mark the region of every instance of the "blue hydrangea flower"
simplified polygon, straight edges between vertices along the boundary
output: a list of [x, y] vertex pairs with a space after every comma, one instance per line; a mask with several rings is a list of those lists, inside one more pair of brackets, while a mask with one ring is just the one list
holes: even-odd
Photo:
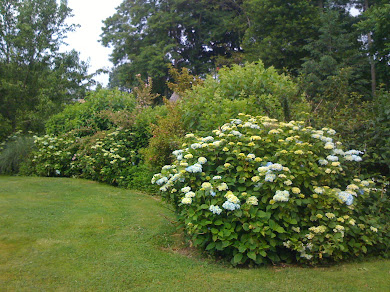
[[276, 179], [276, 175], [272, 173], [268, 173], [268, 175], [267, 173], [264, 180], [267, 182], [272, 182]]
[[289, 199], [289, 192], [286, 190], [282, 191], [278, 190], [275, 193], [274, 197], [273, 195], [273, 200], [277, 202], [287, 202]]
[[272, 170], [278, 171], [282, 171], [283, 170], [283, 166], [282, 165], [278, 163], [275, 163], [271, 165], [268, 167]]
[[195, 149], [202, 148], [202, 145], [199, 143], [195, 143], [190, 146], [190, 147], [195, 150]]
[[233, 124], [241, 124], [242, 122], [242, 120], [240, 119], [234, 119], [230, 122]]
[[215, 214], [219, 215], [222, 211], [222, 209], [218, 206], [211, 205], [209, 208], [210, 211], [214, 214]]
[[208, 142], [213, 142], [214, 140], [215, 139], [211, 136], [208, 136], [203, 138], [202, 137], [202, 141], [207, 143]]
[[233, 211], [240, 208], [240, 205], [238, 204], [233, 203], [229, 201], [225, 201], [222, 206], [224, 209], [228, 210]]
[[352, 204], [354, 199], [352, 194], [348, 192], [344, 191], [342, 191], [338, 193], [338, 197], [340, 198], [340, 200], [347, 204], [348, 206]]
[[238, 131], [233, 130], [232, 132], [231, 130], [231, 134], [235, 135], [236, 136], [240, 137], [243, 135]]
[[327, 160], [332, 161], [338, 161], [339, 158], [336, 156], [332, 155], [328, 155], [326, 158]]
[[328, 161], [324, 159], [321, 159], [318, 161], [320, 165], [327, 165], [328, 163]]
[[168, 178], [166, 177], [162, 177], [162, 178], [156, 181], [157, 186], [158, 185], [161, 185], [167, 182], [168, 180]]
[[358, 162], [362, 161], [362, 158], [360, 156], [356, 155], [352, 155], [353, 162], [354, 161]]
[[186, 168], [185, 170], [188, 172], [193, 173], [197, 173], [202, 172], [202, 165], [197, 163], [193, 165]]
[[364, 154], [364, 152], [357, 150], [352, 150], [354, 149], [347, 151], [343, 154], [348, 155], [357, 155]]

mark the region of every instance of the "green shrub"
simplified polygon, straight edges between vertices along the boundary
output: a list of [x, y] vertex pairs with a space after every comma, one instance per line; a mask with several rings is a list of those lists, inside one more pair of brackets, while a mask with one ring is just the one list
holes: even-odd
[[36, 174], [42, 176], [73, 176], [85, 178], [108, 183], [122, 187], [131, 187], [141, 190], [156, 192], [156, 188], [148, 183], [153, 175], [152, 171], [142, 164], [141, 157], [139, 153], [139, 149], [146, 147], [148, 140], [142, 137], [146, 132], [142, 124], [148, 120], [153, 115], [146, 115], [143, 122], [140, 121], [135, 127], [140, 132], [134, 132], [129, 129], [124, 129], [120, 128], [108, 131], [101, 131], [91, 136], [79, 137], [75, 136], [72, 132], [57, 136], [46, 135], [42, 137], [35, 137], [36, 151], [32, 153], [33, 159], [29, 165], [29, 169], [25, 169], [25, 174]]
[[377, 93], [373, 100], [364, 100], [361, 96], [354, 94], [345, 94], [337, 97], [337, 99], [325, 96], [317, 103], [312, 105], [314, 109], [309, 120], [311, 125], [318, 127], [322, 127], [326, 125], [336, 130], [339, 137], [348, 148], [364, 149], [365, 155], [365, 159], [361, 164], [361, 171], [366, 174], [379, 173], [383, 175], [389, 175], [390, 171], [390, 93], [380, 90]]
[[379, 166], [383, 174], [390, 175], [390, 93], [383, 90], [379, 90], [376, 95], [373, 102], [373, 115], [371, 127], [369, 133], [371, 132], [371, 135], [366, 135], [366, 139], [370, 139], [365, 141], [368, 146], [368, 150], [371, 155], [376, 163], [377, 163], [376, 168]]
[[182, 118], [185, 129], [189, 132], [195, 132], [199, 134], [208, 135], [215, 127], [217, 125], [223, 124], [223, 122], [237, 115], [244, 110], [250, 114], [255, 115], [259, 113], [256, 103], [257, 98], [253, 97], [242, 99], [237, 99], [233, 100], [224, 98], [216, 94], [213, 99], [209, 99], [206, 97], [198, 97], [190, 99], [186, 99], [181, 107], [182, 113]]
[[115, 125], [121, 125], [121, 127], [103, 131], [98, 127], [89, 132], [83, 132], [78, 129], [56, 135], [46, 135], [43, 137], [35, 137], [35, 141], [37, 148], [33, 155], [33, 159], [30, 166], [33, 174], [44, 176], [79, 176], [121, 186], [127, 186], [133, 178], [128, 175], [136, 165], [140, 164], [141, 158], [139, 154], [139, 150], [148, 146], [153, 124], [156, 124], [160, 116], [164, 116], [168, 113], [166, 106], [160, 106], [153, 108], [149, 107], [137, 108], [130, 111], [113, 112], [109, 113], [105, 112], [107, 119], [112, 122], [111, 128]]
[[149, 143], [149, 139], [153, 136], [152, 131], [153, 125], [157, 124], [159, 119], [168, 115], [168, 108], [164, 105], [160, 105], [162, 106], [148, 107], [143, 109], [137, 114], [131, 127], [130, 128], [134, 134], [134, 138], [138, 140], [139, 147], [136, 149], [145, 148]]
[[2, 143], [2, 146], [0, 146], [0, 174], [15, 174], [19, 173], [20, 168], [23, 163], [28, 159], [34, 145], [33, 141], [33, 137], [30, 135], [23, 135], [20, 131], [8, 137], [8, 139]]
[[150, 194], [157, 194], [159, 189], [158, 186], [152, 185], [150, 183], [151, 180], [154, 174], [154, 173], [149, 167], [142, 163], [140, 163], [140, 164], [132, 166], [133, 167], [128, 168], [127, 177], [127, 181], [128, 183], [126, 187], [130, 189], [138, 190], [146, 192]]
[[83, 147], [75, 154], [72, 162], [69, 167], [78, 169], [82, 177], [104, 182], [120, 186], [127, 186], [128, 182], [128, 169], [132, 166], [138, 164], [139, 158], [138, 153], [134, 150], [138, 149], [137, 140], [133, 139], [134, 133], [127, 129], [126, 130], [119, 129], [109, 132], [104, 132], [100, 133], [100, 137], [92, 137], [88, 143], [83, 142]]
[[170, 163], [172, 151], [177, 148], [184, 133], [182, 121], [181, 120], [182, 116], [175, 104], [165, 100], [165, 105], [168, 111], [168, 115], [159, 117], [156, 124], [152, 126], [152, 136], [149, 141], [148, 147], [147, 147], [141, 151], [143, 155], [145, 163], [153, 168], [162, 166], [165, 164]]
[[[164, 166], [161, 172], [153, 177], [152, 182], [160, 186], [163, 197], [172, 202], [185, 229], [192, 242], [213, 254], [224, 256], [234, 264], [291, 262], [295, 261], [312, 264], [337, 261], [347, 258], [382, 252], [389, 241], [389, 225], [385, 226], [378, 215], [378, 208], [368, 209], [367, 205], [371, 197], [380, 196], [371, 181], [354, 177], [356, 166], [361, 159], [359, 150], [344, 151], [340, 142], [334, 140], [335, 131], [326, 127], [318, 131], [310, 127], [305, 127], [303, 122], [282, 122], [262, 116], [254, 117], [242, 114], [237, 118], [217, 129], [208, 137], [198, 138], [192, 134], [185, 135], [188, 140], [183, 149], [172, 152], [177, 158], [174, 164]], [[388, 222], [390, 218], [389, 210], [381, 210]]]
[[106, 130], [118, 127], [109, 117], [108, 112], [115, 113], [121, 112], [126, 113], [132, 112], [136, 106], [136, 101], [132, 94], [130, 94], [116, 90], [101, 89], [90, 93], [85, 99], [85, 103], [77, 103], [67, 106], [62, 112], [51, 117], [46, 124], [46, 130], [49, 135], [57, 135], [61, 133], [66, 133], [73, 130], [79, 130], [78, 136], [90, 135], [102, 130]]
[[0, 142], [1, 142], [5, 141], [7, 137], [12, 131], [12, 129], [11, 122], [7, 119], [1, 114], [0, 115]]
[[69, 135], [54, 136], [46, 135], [42, 137], [34, 136], [34, 141], [36, 149], [32, 154], [31, 168], [33, 168], [32, 173], [41, 176], [70, 176], [78, 174], [79, 171], [71, 167], [72, 159], [74, 160], [75, 154], [79, 146], [78, 142], [80, 138]]
[[310, 109], [303, 96], [299, 94], [298, 86], [287, 76], [278, 74], [274, 68], [265, 69], [263, 63], [258, 62], [256, 63], [248, 63], [244, 66], [234, 65], [230, 68], [225, 67], [219, 70], [217, 76], [208, 75], [203, 85], [193, 86], [192, 91], [187, 91], [186, 95], [181, 103], [181, 107], [183, 112], [183, 121], [186, 129], [192, 131], [210, 131], [214, 128], [216, 124], [221, 124], [228, 119], [236, 116], [240, 112], [245, 111], [250, 114], [262, 114], [282, 120], [287, 120], [301, 118], [303, 117], [302, 112], [306, 112]]
[[177, 69], [170, 64], [168, 66], [169, 70], [169, 74], [173, 82], [169, 82], [168, 80], [167, 84], [168, 88], [173, 92], [179, 95], [184, 95], [186, 91], [190, 89], [194, 86], [203, 84], [203, 81], [199, 76], [195, 76], [191, 74], [189, 69], [184, 67], [181, 68], [181, 70]]

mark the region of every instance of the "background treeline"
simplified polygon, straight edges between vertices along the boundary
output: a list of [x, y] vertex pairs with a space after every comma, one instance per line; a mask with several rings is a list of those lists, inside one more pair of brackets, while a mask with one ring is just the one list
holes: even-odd
[[223, 0], [212, 1], [204, 0], [195, 1], [169, 0], [160, 1], [126, 0], [118, 7], [116, 14], [105, 20], [102, 35], [102, 45], [113, 47], [112, 59], [114, 66], [110, 80], [110, 86], [129, 89], [136, 84], [135, 74], [141, 74], [142, 78], [153, 77], [156, 92], [162, 94], [167, 92], [166, 80], [169, 78], [167, 64], [172, 64], [176, 68], [187, 67], [196, 75], [206, 74], [223, 65], [262, 60], [266, 67], [273, 66], [277, 69], [295, 76], [304, 76], [303, 88], [311, 99], [323, 94], [331, 86], [339, 83], [338, 77], [348, 83], [348, 89], [366, 96], [371, 90], [371, 82], [375, 87], [383, 84], [387, 90], [389, 86], [389, 1], [355, 0], [324, 1], [320, 0], [313, 1], [301, 0], [292, 1], [258, 0], [239, 1]]
[[[347, 147], [365, 151], [364, 162], [358, 172], [367, 175], [378, 173], [388, 175], [390, 162], [390, 73], [389, 69], [390, 47], [390, 5], [385, 1], [275, 1], [258, 0], [238, 1], [191, 1], [175, 0], [153, 1], [123, 1], [115, 14], [104, 21], [101, 43], [113, 48], [112, 59], [114, 66], [110, 75], [109, 89], [91, 90], [92, 76], [87, 75], [88, 64], [80, 60], [77, 52], [60, 53], [59, 48], [67, 33], [76, 28], [64, 21], [72, 14], [65, 1], [58, 3], [54, 0], [22, 1], [0, 0], [0, 141], [3, 141], [0, 152], [0, 173], [16, 173], [62, 176], [80, 176], [128, 187], [151, 190], [149, 184], [151, 176], [161, 166], [170, 162], [172, 151], [181, 145], [183, 134], [190, 132], [206, 134], [242, 112], [254, 115], [265, 115], [282, 120], [302, 120], [316, 128], [333, 127]], [[181, 97], [175, 104], [165, 100], [174, 92]], [[29, 130], [40, 136], [34, 139]], [[351, 15], [352, 7], [357, 14]]]

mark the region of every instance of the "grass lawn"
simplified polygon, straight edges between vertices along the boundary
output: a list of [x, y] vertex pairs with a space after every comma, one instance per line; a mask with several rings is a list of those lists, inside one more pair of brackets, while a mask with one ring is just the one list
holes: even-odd
[[206, 258], [180, 244], [182, 238], [175, 233], [175, 229], [171, 222], [175, 219], [172, 213], [158, 198], [85, 180], [54, 178], [32, 178], [0, 176], [0, 291], [171, 291], [390, 291], [390, 260], [370, 260], [365, 262], [344, 264], [326, 268], [272, 267], [252, 269], [241, 269], [229, 267]]

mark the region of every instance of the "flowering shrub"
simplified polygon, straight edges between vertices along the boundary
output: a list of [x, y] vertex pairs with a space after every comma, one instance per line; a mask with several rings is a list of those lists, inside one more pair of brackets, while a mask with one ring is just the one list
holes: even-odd
[[101, 137], [92, 140], [92, 143], [87, 143], [80, 152], [75, 153], [70, 164], [70, 168], [75, 168], [79, 170], [82, 177], [117, 185], [122, 186], [127, 186], [128, 180], [128, 168], [136, 164], [138, 157], [134, 147], [135, 141], [133, 138], [133, 134], [130, 130], [115, 129], [117, 130], [107, 133], [101, 133]]
[[34, 136], [34, 142], [37, 150], [33, 152], [33, 156], [31, 165], [34, 169], [34, 173], [41, 176], [69, 176], [73, 174], [69, 166], [76, 151], [77, 147], [76, 138], [68, 136], [56, 136], [46, 135], [42, 137]]
[[143, 155], [145, 163], [156, 170], [165, 164], [171, 162], [171, 152], [180, 144], [179, 141], [184, 134], [183, 125], [181, 121], [181, 114], [176, 105], [164, 99], [165, 105], [168, 112], [167, 116], [159, 117], [155, 125], [151, 125], [152, 136], [149, 140], [149, 143], [147, 147], [141, 151]]
[[151, 182], [159, 185], [164, 198], [172, 202], [187, 233], [195, 244], [214, 254], [226, 257], [234, 264], [298, 261], [313, 264], [321, 262], [336, 261], [353, 256], [358, 256], [379, 251], [383, 248], [388, 232], [375, 215], [362, 210], [361, 206], [375, 191], [372, 181], [359, 179], [353, 176], [353, 169], [362, 159], [362, 152], [355, 150], [343, 151], [341, 143], [334, 140], [335, 131], [327, 128], [319, 130], [304, 126], [303, 122], [282, 122], [266, 117], [240, 114], [239, 119], [234, 119], [213, 132], [210, 136], [199, 138], [192, 134], [186, 134], [187, 143], [183, 144], [184, 148], [173, 152], [176, 158], [175, 163], [163, 167], [161, 173], [155, 174]]
[[150, 192], [156, 192], [156, 188], [150, 186], [149, 182], [153, 174], [139, 164], [140, 156], [137, 151], [144, 145], [140, 139], [137, 132], [133, 132], [128, 129], [114, 129], [116, 130], [98, 132], [93, 136], [81, 138], [73, 135], [71, 132], [60, 136], [54, 136], [46, 135], [42, 137], [35, 137], [36, 150], [32, 154], [32, 160], [29, 166], [31, 174], [35, 174], [43, 176], [76, 176], [95, 180], [123, 187], [129, 187]]

